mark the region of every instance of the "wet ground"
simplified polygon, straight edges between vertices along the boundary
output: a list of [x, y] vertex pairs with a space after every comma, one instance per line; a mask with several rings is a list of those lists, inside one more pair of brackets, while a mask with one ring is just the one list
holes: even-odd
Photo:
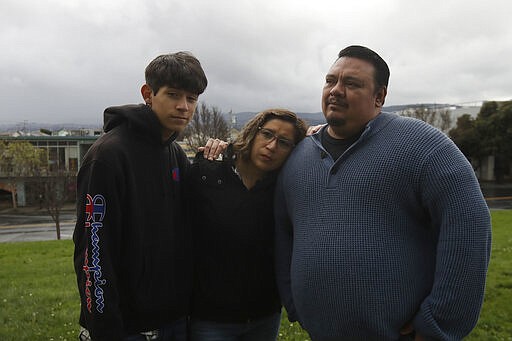
[[492, 209], [512, 209], [512, 183], [499, 184], [493, 183], [481, 183], [481, 188], [488, 205]]
[[[14, 210], [7, 205], [0, 206], [0, 242], [32, 241], [41, 240], [56, 240], [56, 232], [55, 223], [45, 210], [37, 207], [25, 207]], [[487, 183], [482, 183], [481, 186], [485, 198], [490, 209], [512, 209], [512, 183], [503, 184]], [[61, 239], [71, 239], [75, 222], [75, 206], [71, 204], [65, 206], [61, 212], [60, 220], [61, 224]]]
[[[57, 240], [56, 225], [54, 221], [45, 209], [41, 209], [32, 207], [24, 207], [15, 209], [3, 207], [0, 211], [0, 242], [34, 241], [47, 240]], [[75, 210], [74, 205], [66, 205], [60, 213], [60, 219], [61, 239], [71, 239], [75, 223]]]

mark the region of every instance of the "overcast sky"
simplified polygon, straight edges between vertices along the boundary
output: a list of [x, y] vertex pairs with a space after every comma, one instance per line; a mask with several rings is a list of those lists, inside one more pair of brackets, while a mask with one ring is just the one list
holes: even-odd
[[141, 102], [140, 88], [144, 81], [144, 68], [156, 55], [183, 50], [191, 51], [201, 61], [210, 83], [200, 100], [225, 112], [259, 111], [271, 107], [285, 107], [298, 112], [319, 112], [321, 90], [325, 75], [341, 48], [354, 44], [365, 45], [379, 53], [389, 63], [391, 74], [386, 105], [421, 103], [462, 103], [486, 100], [512, 100], [512, 2], [508, 0], [471, 1], [465, 0], [424, 1], [396, 0], [343, 1], [339, 0], [147, 0], [131, 1], [109, 0], [0, 0], [0, 81], [2, 104], [0, 108], [0, 123], [101, 123], [104, 107]]

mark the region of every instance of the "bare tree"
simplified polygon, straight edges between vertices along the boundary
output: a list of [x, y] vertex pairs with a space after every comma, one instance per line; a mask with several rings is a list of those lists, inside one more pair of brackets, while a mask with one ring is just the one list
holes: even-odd
[[452, 124], [453, 120], [451, 114], [451, 112], [447, 109], [437, 109], [429, 108], [423, 105], [415, 108], [411, 108], [406, 110], [401, 113], [402, 116], [411, 117], [419, 119], [433, 126], [446, 133], [452, 128]]
[[60, 222], [60, 214], [64, 203], [73, 197], [74, 191], [75, 177], [74, 173], [61, 170], [49, 171], [46, 166], [45, 153], [43, 149], [33, 146], [30, 142], [24, 141], [11, 141], [7, 143], [0, 141], [0, 171], [7, 176], [11, 191], [13, 208], [17, 209], [17, 185], [18, 181], [23, 181], [24, 183], [35, 182], [35, 188], [38, 188], [38, 193], [44, 193], [41, 198], [40, 205], [44, 206], [55, 223], [57, 236], [57, 239], [61, 239]]
[[74, 174], [61, 170], [57, 171], [53, 172], [47, 176], [41, 178], [44, 195], [43, 200], [43, 204], [55, 223], [57, 238], [59, 241], [61, 238], [61, 234], [60, 221], [61, 211], [65, 203], [75, 196], [75, 178]]
[[197, 150], [197, 148], [205, 145], [209, 138], [217, 138], [225, 140], [227, 139], [229, 132], [229, 127], [220, 110], [215, 107], [208, 107], [204, 102], [198, 107], [191, 121], [185, 130], [183, 136], [188, 145], [194, 150]]

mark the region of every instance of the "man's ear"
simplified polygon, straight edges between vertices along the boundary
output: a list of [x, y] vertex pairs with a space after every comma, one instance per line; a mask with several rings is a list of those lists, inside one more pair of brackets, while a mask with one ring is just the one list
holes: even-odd
[[383, 107], [387, 93], [387, 88], [386, 86], [382, 86], [376, 95], [375, 104], [376, 107]]
[[151, 105], [152, 96], [152, 91], [151, 87], [147, 84], [144, 84], [141, 88], [141, 93], [145, 103], [148, 105]]

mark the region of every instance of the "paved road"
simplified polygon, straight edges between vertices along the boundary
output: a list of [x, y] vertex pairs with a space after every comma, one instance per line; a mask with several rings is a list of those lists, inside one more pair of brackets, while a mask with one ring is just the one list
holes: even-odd
[[[0, 227], [0, 242], [9, 242], [32, 241], [53, 240], [57, 240], [57, 236], [55, 224], [47, 224], [31, 224], [21, 225], [14, 227]], [[61, 239], [71, 239], [72, 237], [74, 226], [74, 222], [61, 222]]]
[[486, 199], [488, 206], [492, 209], [512, 209], [512, 183], [499, 184], [491, 183], [482, 183], [481, 185], [482, 191]]
[[[43, 240], [56, 240], [56, 234], [55, 225], [52, 219], [43, 210], [31, 209], [21, 209], [17, 212], [13, 212], [9, 210], [0, 211], [0, 242], [38, 241]], [[501, 185], [489, 184], [484, 184], [482, 188], [488, 204], [491, 209], [512, 209], [512, 184]], [[61, 213], [61, 239], [71, 239], [75, 222], [75, 214], [74, 207], [68, 207]]]
[[[0, 242], [38, 241], [45, 240], [57, 240], [55, 224], [50, 216], [43, 212], [20, 210], [17, 212], [0, 212]], [[75, 216], [72, 210], [61, 213], [60, 225], [61, 227], [61, 239], [71, 239], [75, 223]]]

